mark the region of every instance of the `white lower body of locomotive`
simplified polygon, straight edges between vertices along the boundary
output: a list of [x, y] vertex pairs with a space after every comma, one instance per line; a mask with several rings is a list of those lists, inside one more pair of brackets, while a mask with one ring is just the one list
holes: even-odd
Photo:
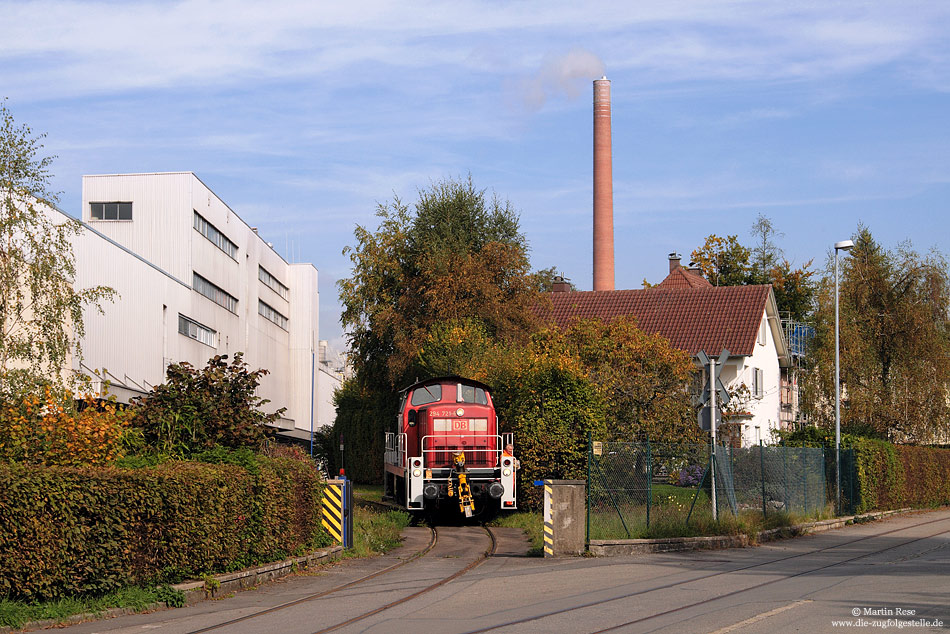
[[[422, 439], [422, 456], [408, 456], [405, 433], [387, 433], [384, 463], [385, 494], [409, 511], [423, 511], [455, 506], [467, 517], [500, 510], [513, 510], [517, 508], [516, 493], [516, 460], [511, 456], [503, 454], [500, 448], [511, 442], [511, 434], [494, 437], [496, 449], [477, 448], [460, 443], [444, 448], [427, 448], [427, 441], [436, 437], [427, 436]], [[462, 440], [465, 436], [450, 437]]]

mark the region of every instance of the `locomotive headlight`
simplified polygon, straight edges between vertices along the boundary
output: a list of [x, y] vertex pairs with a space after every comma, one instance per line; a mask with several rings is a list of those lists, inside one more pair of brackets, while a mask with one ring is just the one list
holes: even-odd
[[503, 476], [507, 477], [511, 475], [512, 471], [510, 470], [512, 469], [506, 468], [502, 471]]
[[413, 477], [421, 477], [422, 473], [421, 469], [415, 468], [412, 472]]

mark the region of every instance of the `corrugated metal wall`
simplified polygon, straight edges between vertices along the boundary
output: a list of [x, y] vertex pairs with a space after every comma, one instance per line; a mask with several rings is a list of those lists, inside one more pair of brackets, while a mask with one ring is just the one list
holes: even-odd
[[[107, 368], [112, 375], [140, 385], [161, 383], [166, 362], [185, 361], [202, 367], [212, 355], [243, 351], [245, 360], [252, 368], [264, 367], [271, 373], [263, 379], [258, 395], [270, 400], [269, 412], [286, 406], [285, 416], [299, 428], [310, 430], [310, 392], [316, 390], [311, 373], [310, 351], [318, 339], [317, 271], [312, 265], [289, 265], [192, 173], [86, 176], [83, 180], [83, 221], [134, 254], [87, 230], [76, 242], [77, 282], [82, 287], [107, 284], [121, 293], [115, 304], [105, 306], [105, 315], [87, 310], [84, 346], [85, 366], [96, 369]], [[236, 315], [190, 288], [194, 271], [238, 299]], [[90, 219], [89, 202], [133, 202], [133, 221], [95, 221]], [[193, 228], [195, 210], [239, 247], [234, 259]], [[217, 332], [217, 346], [213, 348], [178, 333], [179, 313]], [[259, 265], [291, 289], [287, 300], [258, 280]], [[289, 319], [287, 330], [258, 314], [259, 298]]]

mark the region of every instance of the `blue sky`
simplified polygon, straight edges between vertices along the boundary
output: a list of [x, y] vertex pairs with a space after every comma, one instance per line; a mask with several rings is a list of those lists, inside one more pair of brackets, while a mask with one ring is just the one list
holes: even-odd
[[408, 201], [434, 180], [471, 174], [476, 184], [508, 199], [519, 210], [535, 268], [557, 267], [581, 289], [591, 289], [592, 80], [604, 73], [612, 80], [616, 287], [632, 288], [664, 278], [669, 251], [687, 255], [711, 232], [750, 242], [749, 228], [761, 212], [785, 235], [778, 241], [791, 261], [824, 263], [830, 244], [850, 236], [861, 221], [889, 248], [909, 239], [917, 249], [950, 252], [950, 2], [809, 2], [718, 1], [558, 2], [277, 2], [198, 0], [179, 2], [60, 2], [0, 2], [0, 91], [17, 120], [45, 133], [63, 209], [78, 216], [82, 174], [188, 170], [194, 172], [290, 261], [310, 261], [320, 270], [321, 336], [341, 343], [336, 282], [350, 271], [342, 247], [353, 244], [354, 223], [375, 226], [375, 205], [397, 195]]

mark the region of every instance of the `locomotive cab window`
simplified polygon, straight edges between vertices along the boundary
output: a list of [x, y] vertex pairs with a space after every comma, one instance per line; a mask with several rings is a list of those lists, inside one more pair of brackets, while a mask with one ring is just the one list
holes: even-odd
[[440, 401], [442, 397], [442, 387], [439, 383], [434, 385], [424, 386], [414, 390], [410, 401], [412, 406], [418, 406]]
[[457, 402], [466, 403], [471, 403], [483, 405], [487, 405], [487, 400], [484, 389], [469, 385], [458, 384], [457, 389]]

